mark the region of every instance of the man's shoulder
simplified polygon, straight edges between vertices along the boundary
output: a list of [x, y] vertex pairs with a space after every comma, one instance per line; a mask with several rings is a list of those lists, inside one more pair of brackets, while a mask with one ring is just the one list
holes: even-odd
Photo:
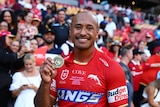
[[58, 21], [52, 24], [53, 27], [65, 26], [69, 27], [71, 25], [67, 22], [63, 23], [62, 26]]
[[105, 53], [101, 50], [99, 49], [97, 49], [97, 54], [96, 58], [106, 66], [106, 65], [110, 68], [114, 67], [113, 66], [114, 64], [115, 67], [119, 66], [119, 63], [114, 60], [111, 58]]
[[60, 26], [60, 23], [58, 22], [56, 22], [52, 24], [53, 27]]

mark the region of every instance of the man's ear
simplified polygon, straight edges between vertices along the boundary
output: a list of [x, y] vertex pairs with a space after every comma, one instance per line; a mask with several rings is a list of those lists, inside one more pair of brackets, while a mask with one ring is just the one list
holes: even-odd
[[69, 30], [69, 36], [73, 42], [73, 38], [71, 32], [71, 27]]
[[99, 28], [97, 28], [97, 32], [96, 39], [97, 41], [99, 37]]

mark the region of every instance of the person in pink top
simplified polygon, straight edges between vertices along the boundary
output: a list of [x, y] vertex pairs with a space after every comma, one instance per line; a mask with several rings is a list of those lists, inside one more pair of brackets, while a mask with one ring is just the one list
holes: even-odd
[[116, 107], [120, 106], [123, 107], [127, 107], [128, 99], [128, 95], [125, 76], [123, 70], [120, 65], [101, 51], [94, 47], [94, 43], [96, 39], [98, 32], [98, 25], [95, 16], [89, 12], [85, 11], [79, 13], [73, 17], [70, 32], [70, 34], [74, 44], [74, 48], [72, 53], [68, 56], [64, 58], [65, 61], [63, 66], [55, 69], [56, 68], [52, 65], [56, 63], [54, 63], [51, 58], [47, 58], [42, 65], [40, 69], [40, 73], [42, 78], [42, 82], [35, 98], [35, 107], [52, 107], [56, 100], [57, 99], [59, 107]]

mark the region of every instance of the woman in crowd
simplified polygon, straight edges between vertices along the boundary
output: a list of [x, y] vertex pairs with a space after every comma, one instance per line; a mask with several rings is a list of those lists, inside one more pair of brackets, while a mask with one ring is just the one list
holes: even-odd
[[9, 29], [9, 25], [7, 21], [3, 20], [1, 20], [0, 23], [0, 31], [8, 31]]
[[145, 88], [143, 92], [143, 96], [144, 98], [142, 102], [141, 107], [160, 107], [160, 90], [159, 92], [160, 88], [160, 79], [158, 79], [152, 82], [147, 86]]
[[151, 55], [150, 51], [146, 48], [146, 42], [145, 42], [142, 40], [138, 42], [138, 49], [142, 52], [144, 52], [149, 58]]
[[20, 66], [16, 66], [21, 62], [17, 62], [21, 60], [20, 59], [16, 59], [21, 55], [25, 53], [21, 50], [20, 53], [13, 53], [11, 49], [10, 48], [11, 44], [13, 41], [15, 37], [15, 36], [10, 34], [10, 32], [5, 31], [7, 32], [5, 32], [0, 32], [0, 60], [1, 58], [0, 63], [0, 106], [3, 107], [7, 107], [8, 102], [10, 97], [11, 97], [10, 95], [9, 88], [11, 81], [11, 76], [14, 72], [16, 68], [17, 67], [22, 67], [19, 65]]
[[13, 41], [10, 47], [11, 50], [16, 53], [19, 52], [20, 48], [20, 42], [15, 40], [16, 41]]
[[0, 19], [3, 20], [7, 21], [7, 22], [9, 25], [9, 31], [12, 33], [10, 34], [16, 35], [17, 33], [17, 28], [18, 30], [17, 25], [17, 19], [14, 12], [12, 10], [6, 9], [5, 11], [4, 9], [0, 15]]
[[44, 32], [45, 27], [43, 23], [42, 25], [41, 16], [37, 14], [34, 14], [33, 18], [32, 23], [33, 26], [37, 27], [38, 31], [38, 34], [43, 34]]
[[13, 76], [13, 81], [10, 87], [10, 89], [12, 92], [13, 97], [17, 97], [16, 101], [15, 102], [14, 107], [34, 107], [34, 105], [33, 100], [36, 93], [38, 89], [38, 88], [40, 85], [41, 78], [39, 72], [36, 68], [36, 61], [34, 55], [31, 53], [27, 53], [24, 57], [24, 62], [25, 70], [21, 72], [16, 72]]
[[17, 38], [16, 36], [17, 40], [21, 40], [22, 44], [24, 43], [26, 39], [33, 39], [35, 34], [36, 36], [38, 34], [38, 30], [37, 27], [33, 26], [32, 23], [33, 17], [33, 13], [32, 12], [28, 12], [25, 17], [25, 22], [23, 23], [19, 23], [18, 26]]
[[114, 59], [115, 61], [120, 62], [120, 58], [119, 55], [120, 49], [122, 45], [120, 41], [118, 40], [114, 40], [112, 43], [112, 44], [108, 52], [108, 56]]
[[31, 39], [30, 42], [30, 47], [33, 52], [37, 49], [38, 49], [38, 41], [35, 39]]

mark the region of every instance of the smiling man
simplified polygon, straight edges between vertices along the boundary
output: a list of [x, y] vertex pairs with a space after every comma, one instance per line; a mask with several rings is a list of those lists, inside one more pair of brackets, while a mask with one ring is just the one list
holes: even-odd
[[60, 68], [56, 69], [53, 65], [54, 62], [49, 58], [45, 60], [41, 67], [40, 71], [42, 79], [41, 85], [35, 98], [35, 103], [36, 107], [52, 107], [56, 99], [58, 99], [58, 106], [61, 107], [94, 107], [117, 107], [121, 106], [122, 107], [126, 107], [128, 102], [127, 100], [128, 96], [125, 77], [124, 73], [122, 69], [118, 63], [114, 61], [103, 53], [102, 51], [98, 50], [94, 47], [94, 42], [98, 34], [98, 26], [97, 21], [93, 14], [89, 12], [85, 11], [86, 12], [81, 12], [76, 15], [72, 20], [70, 31], [70, 35], [73, 41], [74, 45], [74, 49], [72, 53], [68, 57], [64, 58], [66, 63]]

